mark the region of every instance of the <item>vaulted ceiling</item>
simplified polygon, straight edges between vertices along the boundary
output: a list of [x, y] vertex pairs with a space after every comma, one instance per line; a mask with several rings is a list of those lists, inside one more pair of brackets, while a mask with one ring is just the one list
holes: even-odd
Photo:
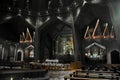
[[[78, 30], [82, 29], [87, 25], [91, 23], [99, 18], [101, 21], [110, 23], [111, 25], [112, 23], [109, 4], [113, 0], [0, 0], [0, 22], [1, 36], [2, 34], [2, 26], [4, 26], [5, 24], [6, 28], [5, 29], [11, 28], [10, 30], [14, 29], [13, 33], [11, 31], [11, 36], [15, 36], [13, 35], [17, 30], [18, 32], [18, 33], [16, 33], [18, 39], [19, 32], [20, 34], [21, 32], [26, 30], [26, 29], [24, 25], [31, 27], [29, 26], [36, 26], [36, 24], [38, 17], [45, 17], [48, 16], [52, 15], [52, 16], [56, 15], [57, 12], [59, 7], [66, 8], [64, 7], [69, 7], [71, 11], [71, 12], [74, 16], [74, 18], [75, 26]], [[29, 17], [31, 19], [31, 23], [29, 24], [30, 23], [25, 21], [26, 17]], [[22, 18], [20, 18], [20, 24], [18, 18], [16, 20], [16, 16], [17, 16], [21, 16], [22, 14]], [[6, 33], [4, 31], [3, 33], [10, 39]], [[78, 10], [80, 10], [79, 14], [77, 14]], [[45, 14], [46, 10], [49, 14]], [[50, 31], [52, 31], [53, 28], [52, 27]], [[29, 11], [31, 11], [30, 15], [29, 12]], [[65, 11], [64, 9], [63, 13], [64, 15], [64, 11]], [[75, 17], [76, 15], [77, 17], [76, 19]], [[6, 23], [8, 24], [6, 27]], [[33, 29], [31, 28], [31, 30], [35, 30]], [[56, 32], [52, 34], [56, 34]], [[58, 29], [55, 30], [59, 30], [59, 27]], [[44, 19], [42, 18], [43, 20], [44, 22]], [[55, 23], [54, 27], [56, 25]], [[15, 24], [14, 26], [12, 25]], [[10, 19], [10, 23], [9, 21]], [[42, 16], [43, 15], [45, 16]], [[14, 19], [11, 19], [12, 18]]]

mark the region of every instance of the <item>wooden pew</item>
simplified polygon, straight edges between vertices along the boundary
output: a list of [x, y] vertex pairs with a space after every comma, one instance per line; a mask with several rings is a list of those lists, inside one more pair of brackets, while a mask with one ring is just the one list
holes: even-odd
[[65, 76], [64, 79], [65, 80], [108, 80], [110, 79], [106, 79], [96, 78], [88, 78], [76, 77]]

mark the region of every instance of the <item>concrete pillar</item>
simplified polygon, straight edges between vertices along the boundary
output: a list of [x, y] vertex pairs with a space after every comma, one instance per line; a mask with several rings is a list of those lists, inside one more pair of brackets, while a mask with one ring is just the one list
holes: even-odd
[[107, 53], [107, 64], [111, 64], [111, 53]]
[[40, 42], [39, 37], [39, 31], [36, 27], [35, 32], [35, 37], [34, 44], [35, 46], [34, 51], [34, 55], [36, 60], [39, 60], [40, 53], [39, 50], [39, 40]]

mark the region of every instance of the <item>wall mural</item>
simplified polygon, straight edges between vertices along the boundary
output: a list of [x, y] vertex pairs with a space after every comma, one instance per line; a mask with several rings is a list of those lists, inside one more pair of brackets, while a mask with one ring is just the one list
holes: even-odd
[[73, 55], [74, 54], [73, 49], [73, 40], [72, 35], [65, 35], [61, 37], [58, 37], [57, 41], [56, 42], [57, 46], [56, 44], [56, 53], [60, 55], [63, 55], [68, 54]]

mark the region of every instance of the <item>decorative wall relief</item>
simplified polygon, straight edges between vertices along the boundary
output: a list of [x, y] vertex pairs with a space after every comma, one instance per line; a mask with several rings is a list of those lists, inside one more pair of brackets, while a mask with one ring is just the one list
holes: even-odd
[[[110, 27], [108, 23], [104, 23], [103, 26], [101, 26], [99, 25], [100, 21], [99, 19], [98, 19], [95, 25], [96, 26], [91, 28], [90, 26], [87, 26], [84, 36], [84, 39], [100, 39], [104, 38], [102, 39], [110, 38], [114, 39], [115, 38], [115, 34], [113, 26], [111, 28], [111, 25]], [[102, 28], [103, 28], [103, 29], [102, 30]]]
[[[104, 61], [105, 59], [106, 52], [105, 54], [106, 50], [106, 47], [98, 43], [95, 42], [91, 44], [86, 47], [85, 48], [85, 54], [84, 54], [87, 60], [95, 62], [93, 61]], [[106, 56], [106, 58], [107, 58], [107, 57]]]

